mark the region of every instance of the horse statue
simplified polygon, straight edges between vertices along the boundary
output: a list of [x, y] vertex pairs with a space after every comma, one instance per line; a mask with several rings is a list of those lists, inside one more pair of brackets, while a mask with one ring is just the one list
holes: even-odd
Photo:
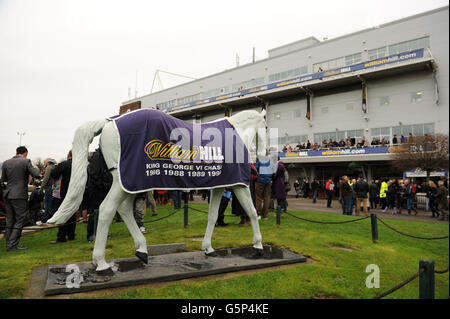
[[[221, 185], [210, 185], [216, 178], [210, 179], [202, 185], [180, 185], [176, 188], [163, 185], [142, 186], [136, 189], [124, 182], [124, 176], [128, 172], [136, 175], [136, 169], [142, 164], [132, 165], [133, 169], [122, 164], [127, 160], [135, 160], [138, 156], [123, 146], [124, 140], [120, 135], [118, 124], [122, 117], [131, 123], [131, 131], [128, 138], [133, 145], [144, 145], [137, 140], [134, 130], [141, 126], [148, 128], [159, 126], [164, 130], [168, 121], [175, 121], [178, 126], [188, 125], [196, 127], [204, 127], [211, 123], [228, 123], [247, 149], [255, 149], [253, 141], [257, 135], [256, 152], [259, 157], [266, 155], [266, 133], [265, 110], [259, 112], [252, 110], [245, 110], [226, 118], [203, 124], [194, 124], [179, 120], [158, 110], [142, 109], [107, 119], [87, 122], [79, 127], [75, 133], [72, 148], [72, 172], [67, 194], [59, 209], [47, 223], [58, 225], [64, 224], [79, 207], [87, 179], [87, 172], [89, 145], [95, 136], [100, 135], [100, 146], [107, 166], [111, 171], [113, 178], [113, 183], [106, 197], [99, 207], [99, 213], [97, 229], [92, 259], [98, 275], [111, 276], [115, 273], [105, 259], [105, 249], [109, 227], [116, 212], [118, 212], [125, 223], [134, 241], [136, 251], [135, 255], [144, 263], [148, 263], [148, 256], [146, 239], [139, 229], [133, 215], [133, 204], [136, 193], [153, 189], [211, 189], [207, 228], [202, 243], [202, 248], [206, 256], [218, 256], [211, 244], [212, 235], [218, 216], [219, 205], [225, 187], [231, 188], [250, 219], [253, 233], [253, 239], [254, 257], [262, 256], [263, 246], [256, 210], [253, 205], [248, 184], [239, 181], [239, 176], [235, 178], [233, 184]], [[159, 139], [154, 139], [145, 146], [145, 151], [149, 157], [155, 156], [155, 150], [162, 152], [155, 143]], [[138, 121], [143, 118], [144, 110], [151, 115], [149, 119]], [[156, 180], [158, 176], [146, 176], [148, 183]], [[230, 175], [235, 175], [234, 163], [231, 163]], [[195, 178], [190, 178], [183, 181], [190, 184]], [[250, 171], [250, 164], [247, 160], [247, 164], [248, 176]], [[189, 155], [198, 155], [197, 149]], [[164, 178], [164, 183], [170, 179]]]

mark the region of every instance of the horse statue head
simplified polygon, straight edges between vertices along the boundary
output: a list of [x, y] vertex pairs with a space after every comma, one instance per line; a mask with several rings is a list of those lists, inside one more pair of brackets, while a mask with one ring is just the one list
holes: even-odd
[[254, 110], [245, 110], [233, 115], [229, 119], [231, 123], [232, 123], [238, 134], [242, 139], [244, 143], [250, 151], [255, 149], [255, 143], [256, 145], [256, 152], [258, 157], [262, 157], [266, 156], [267, 134], [267, 130], [266, 123], [265, 119], [266, 111], [258, 112]]

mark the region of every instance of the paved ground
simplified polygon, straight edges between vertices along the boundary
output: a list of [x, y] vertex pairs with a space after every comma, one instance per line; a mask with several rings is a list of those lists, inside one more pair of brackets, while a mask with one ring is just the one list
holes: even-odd
[[[291, 197], [288, 197], [288, 212], [290, 209], [295, 210], [304, 210], [311, 211], [324, 212], [338, 214], [342, 214], [342, 209], [340, 204], [337, 200], [333, 200], [332, 204], [332, 208], [326, 208], [326, 199], [318, 199], [314, 205], [311, 199], [307, 199]], [[431, 218], [431, 212], [427, 212], [424, 210], [418, 210], [418, 214], [415, 216], [413, 211], [412, 215], [408, 215], [407, 209], [403, 209], [401, 214], [392, 215], [392, 209], [389, 210], [388, 213], [382, 213], [380, 208], [370, 211], [370, 212], [374, 212], [380, 217], [387, 218], [422, 221], [427, 222], [431, 222], [450, 223], [447, 221], [440, 221], [436, 218]], [[194, 196], [194, 202], [206, 203], [206, 199], [204, 202], [200, 196]], [[361, 217], [363, 214], [361, 211]]]

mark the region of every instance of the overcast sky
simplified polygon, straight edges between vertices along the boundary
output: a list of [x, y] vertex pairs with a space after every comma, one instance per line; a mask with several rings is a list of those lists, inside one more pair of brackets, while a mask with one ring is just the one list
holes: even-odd
[[[170, 1], [102, 1], [92, 0], [86, 1], [0, 0], [0, 162], [13, 156], [20, 139], [18, 132], [25, 132], [21, 143], [28, 147], [30, 159], [51, 157], [59, 160], [65, 157], [71, 146], [74, 131], [82, 123], [107, 117], [118, 113], [119, 106], [128, 99], [128, 88], [138, 91], [138, 96], [150, 93], [155, 70], [159, 69], [199, 78], [234, 67], [238, 53], [241, 65], [251, 61], [253, 47], [255, 47], [257, 59], [267, 58], [267, 50], [311, 36], [321, 40], [325, 37], [332, 38], [447, 5], [449, 1], [427, 0], [390, 0], [292, 1], [240, 0], [216, 1], [212, 0]], [[181, 79], [161, 74], [164, 88], [179, 84]], [[99, 143], [96, 138], [90, 149], [95, 149]]]

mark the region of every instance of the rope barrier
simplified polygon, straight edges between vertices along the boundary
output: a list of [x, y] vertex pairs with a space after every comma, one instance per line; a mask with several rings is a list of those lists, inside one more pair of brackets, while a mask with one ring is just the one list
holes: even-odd
[[173, 211], [172, 213], [166, 216], [156, 219], [148, 221], [143, 222], [143, 224], [151, 223], [154, 222], [162, 220], [167, 218], [171, 216], [180, 211], [180, 209]]
[[449, 267], [445, 268], [447, 269], [441, 270], [435, 270], [434, 272], [438, 274], [443, 274], [449, 271]]
[[377, 219], [381, 221], [385, 226], [394, 231], [402, 235], [409, 237], [418, 239], [431, 240], [445, 239], [449, 238], [449, 236], [435, 237], [423, 237], [411, 235], [401, 232], [392, 227], [385, 223], [382, 219], [377, 217]]
[[373, 299], [380, 299], [392, 293], [401, 288], [418, 277], [419, 275], [425, 271], [425, 268], [421, 268], [418, 272], [406, 280], [392, 288], [385, 292], [374, 297]]
[[299, 217], [295, 215], [285, 212], [286, 215], [293, 217], [297, 219], [314, 223], [325, 224], [339, 224], [350, 223], [360, 221], [368, 218], [371, 216], [367, 216], [362, 218], [345, 221], [339, 222], [326, 222], [310, 220], [305, 218]]

